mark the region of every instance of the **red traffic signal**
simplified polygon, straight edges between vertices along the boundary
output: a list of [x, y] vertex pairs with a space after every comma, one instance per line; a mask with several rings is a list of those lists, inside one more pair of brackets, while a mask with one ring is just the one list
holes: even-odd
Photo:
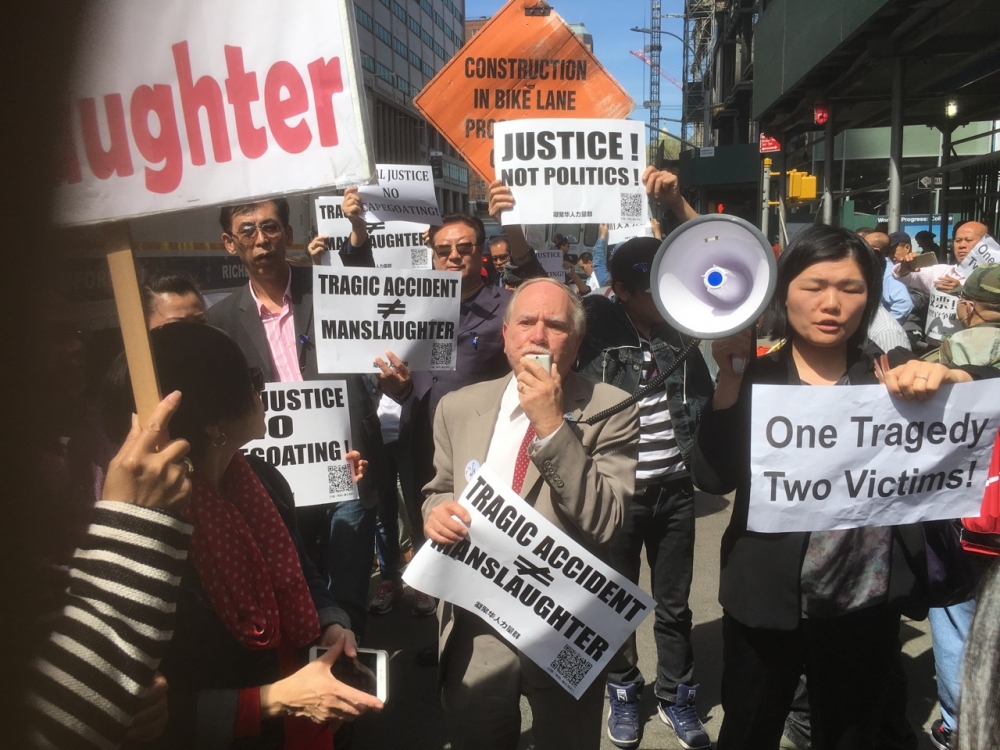
[[829, 105], [824, 102], [814, 104], [814, 122], [818, 125], [824, 125], [830, 119], [830, 114]]

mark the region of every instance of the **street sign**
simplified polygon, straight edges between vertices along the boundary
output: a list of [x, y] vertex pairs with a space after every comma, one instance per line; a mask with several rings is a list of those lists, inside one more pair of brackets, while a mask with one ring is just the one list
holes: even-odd
[[714, 157], [715, 153], [715, 146], [702, 146], [699, 150], [699, 156], [709, 158]]
[[529, 12], [538, 5], [535, 0], [509, 0], [438, 73], [414, 99], [416, 108], [448, 141], [487, 183], [495, 179], [493, 156], [493, 127], [497, 121], [534, 118], [600, 118], [623, 119], [633, 110], [634, 103], [627, 93], [601, 65], [583, 42], [557, 14], [536, 15]]
[[780, 152], [781, 148], [780, 144], [778, 140], [761, 133], [760, 136], [760, 145], [759, 147], [760, 153], [765, 153]]
[[924, 176], [918, 179], [918, 185], [920, 188], [929, 189], [933, 187], [941, 187], [943, 184], [943, 180], [941, 176], [934, 177], [928, 176]]

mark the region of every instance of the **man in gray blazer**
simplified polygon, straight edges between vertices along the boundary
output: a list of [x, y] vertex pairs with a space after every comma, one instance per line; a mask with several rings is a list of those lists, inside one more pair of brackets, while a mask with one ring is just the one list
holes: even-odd
[[[283, 198], [223, 208], [220, 217], [226, 251], [241, 258], [250, 278], [249, 283], [209, 309], [208, 321], [231, 336], [242, 349], [250, 366], [260, 368], [267, 382], [281, 382], [320, 378], [315, 357], [311, 267], [291, 267], [286, 260], [286, 248], [292, 241], [288, 204]], [[301, 509], [296, 513], [302, 534], [318, 567], [327, 574], [335, 599], [350, 615], [354, 632], [360, 636], [366, 623], [368, 587], [373, 554], [378, 493], [376, 483], [383, 474], [384, 453], [378, 416], [371, 395], [372, 384], [362, 375], [341, 376], [347, 383], [352, 445], [370, 464], [367, 474], [358, 485], [359, 500]], [[356, 188], [346, 191], [343, 209], [353, 225], [349, 244], [340, 253], [345, 266], [375, 266]]]
[[[571, 372], [586, 323], [580, 301], [561, 284], [545, 277], [527, 281], [514, 292], [503, 322], [504, 345], [513, 374], [460, 389], [441, 398], [434, 421], [435, 476], [424, 489], [426, 499], [423, 510], [427, 538], [448, 545], [464, 537], [472, 517], [455, 501], [477, 465], [486, 464], [511, 481], [515, 490], [539, 512], [596, 555], [607, 560], [606, 545], [621, 527], [633, 489], [639, 431], [637, 407], [633, 406], [590, 427], [582, 421], [628, 397], [625, 392], [607, 384], [595, 383]], [[439, 642], [442, 701], [454, 750], [514, 750], [520, 738], [520, 695], [525, 695], [531, 704], [535, 745], [539, 750], [600, 747], [604, 677], [599, 677], [577, 701], [543, 670], [519, 652], [476, 615], [441, 602]], [[527, 355], [550, 354], [551, 372]]]

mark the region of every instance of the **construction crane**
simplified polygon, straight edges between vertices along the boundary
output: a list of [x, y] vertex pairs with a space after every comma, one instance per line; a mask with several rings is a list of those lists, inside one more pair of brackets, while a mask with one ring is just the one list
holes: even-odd
[[[659, 71], [659, 75], [674, 85], [680, 90], [683, 90], [683, 85], [676, 79], [661, 69]], [[651, 67], [653, 64], [651, 59], [644, 52], [636, 50], [631, 50], [630, 53], [638, 58]]]

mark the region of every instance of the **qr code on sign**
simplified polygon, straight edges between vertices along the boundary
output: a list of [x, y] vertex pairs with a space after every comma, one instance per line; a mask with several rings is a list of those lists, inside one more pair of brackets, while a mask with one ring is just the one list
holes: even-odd
[[328, 493], [330, 497], [336, 497], [341, 495], [354, 493], [354, 485], [349, 464], [345, 463], [341, 464], [328, 465]]
[[593, 663], [576, 653], [570, 646], [566, 644], [549, 667], [549, 670], [559, 676], [569, 687], [574, 688], [580, 683], [593, 667]]
[[452, 365], [454, 345], [450, 342], [446, 343], [433, 343], [431, 350], [431, 358], [430, 369], [451, 369]]
[[425, 269], [430, 268], [430, 260], [428, 248], [424, 247], [412, 248], [410, 250], [412, 268], [417, 269]]
[[642, 217], [642, 205], [643, 195], [640, 191], [635, 193], [620, 193], [620, 210], [622, 219], [637, 219]]

